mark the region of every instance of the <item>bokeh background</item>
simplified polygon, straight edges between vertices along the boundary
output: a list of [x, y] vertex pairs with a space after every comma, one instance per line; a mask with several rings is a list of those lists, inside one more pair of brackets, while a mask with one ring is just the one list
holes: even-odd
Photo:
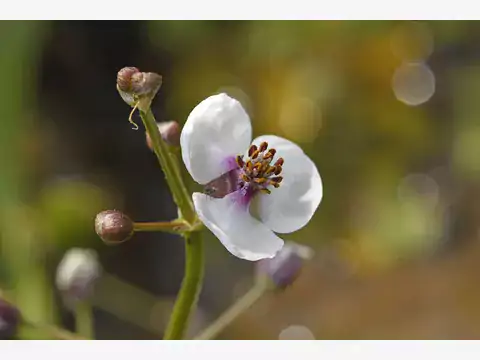
[[[209, 95], [223, 91], [239, 99], [253, 119], [254, 135], [269, 133], [284, 136], [300, 144], [317, 165], [324, 183], [324, 198], [313, 220], [302, 230], [283, 237], [312, 247], [316, 252], [295, 283], [284, 291], [267, 294], [221, 333], [220, 339], [275, 339], [284, 338], [355, 339], [480, 339], [480, 181], [480, 68], [480, 23], [463, 21], [167, 21], [140, 22], [130, 21], [0, 22], [2, 80], [0, 84], [0, 287], [30, 320], [74, 329], [73, 315], [63, 304], [54, 286], [55, 269], [67, 249], [78, 247], [97, 250], [104, 271], [93, 297], [96, 339], [160, 339], [183, 275], [183, 243], [173, 235], [143, 232], [121, 246], [106, 246], [94, 233], [93, 220], [99, 211], [118, 208], [137, 221], [169, 220], [177, 213], [154, 155], [146, 146], [144, 132], [133, 130], [127, 120], [130, 110], [115, 90], [116, 73], [126, 65], [162, 74], [164, 82], [152, 106], [157, 120], [176, 120], [183, 123], [193, 107]], [[253, 285], [254, 264], [232, 257], [211, 234], [205, 231], [207, 265], [205, 283], [189, 334], [204, 328]]]

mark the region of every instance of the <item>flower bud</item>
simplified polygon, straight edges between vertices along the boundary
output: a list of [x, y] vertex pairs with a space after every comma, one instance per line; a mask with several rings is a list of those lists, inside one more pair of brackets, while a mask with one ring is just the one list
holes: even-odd
[[162, 83], [162, 76], [158, 74], [150, 72], [149, 73], [141, 72], [132, 73], [130, 87], [131, 85], [131, 92], [137, 95], [150, 94], [156, 94], [160, 87]]
[[56, 279], [56, 286], [63, 296], [67, 305], [72, 305], [78, 301], [82, 301], [88, 299], [92, 294], [95, 284], [101, 273], [101, 266], [99, 263], [97, 253], [93, 250], [88, 249], [72, 248], [66, 252], [62, 260], [57, 268]]
[[21, 315], [19, 310], [15, 306], [0, 298], [0, 340], [8, 340], [15, 336], [19, 325], [21, 321]]
[[152, 72], [141, 72], [137, 67], [123, 67], [117, 74], [117, 89], [124, 101], [129, 105], [133, 107], [137, 107], [143, 111], [147, 111], [150, 106], [152, 100], [162, 85], [162, 76]]
[[134, 126], [133, 129], [138, 130], [138, 126], [132, 119], [133, 114], [137, 109], [143, 112], [147, 112], [150, 108], [153, 99], [159, 90], [162, 84], [162, 76], [158, 74], [150, 72], [149, 73], [141, 72], [136, 67], [124, 67], [117, 74], [117, 81], [116, 88], [124, 102], [133, 108], [128, 119], [130, 123]]
[[140, 73], [139, 69], [135, 67], [123, 67], [117, 74], [117, 83], [118, 89], [124, 92], [131, 93], [132, 91], [132, 76], [135, 74]]
[[287, 242], [284, 246], [275, 256], [274, 258], [268, 259], [263, 259], [257, 262], [257, 270], [259, 274], [267, 276], [273, 283], [276, 288], [284, 288], [292, 284], [298, 276], [303, 267], [305, 260], [310, 259], [313, 255], [313, 250], [309, 247], [300, 245], [293, 242]]
[[[158, 128], [163, 140], [170, 146], [180, 146], [180, 135], [181, 131], [180, 126], [177, 121], [166, 121], [168, 122], [157, 123]], [[153, 152], [153, 147], [150, 136], [146, 131], [146, 139], [147, 145]]]
[[95, 230], [99, 237], [107, 244], [118, 244], [126, 241], [130, 239], [134, 232], [133, 221], [128, 216], [121, 212], [116, 210], [107, 210], [97, 214], [95, 221]]

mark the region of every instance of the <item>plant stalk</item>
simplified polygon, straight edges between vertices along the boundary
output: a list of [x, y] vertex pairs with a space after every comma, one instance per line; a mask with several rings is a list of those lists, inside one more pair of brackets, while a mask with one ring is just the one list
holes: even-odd
[[164, 340], [178, 340], [183, 339], [188, 328], [188, 322], [192, 311], [197, 301], [202, 286], [204, 271], [203, 240], [199, 232], [193, 232], [186, 236], [186, 251], [185, 274], [176, 302], [173, 309], [171, 317], [164, 336]]

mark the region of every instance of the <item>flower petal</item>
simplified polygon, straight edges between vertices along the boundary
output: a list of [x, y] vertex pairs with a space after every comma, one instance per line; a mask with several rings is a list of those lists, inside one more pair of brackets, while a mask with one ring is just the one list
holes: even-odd
[[187, 169], [195, 181], [201, 184], [205, 184], [232, 169], [232, 160], [237, 154], [242, 154], [249, 145], [252, 137], [252, 129], [250, 119], [240, 102], [223, 93], [208, 97], [195, 107], [188, 117], [182, 131], [180, 140], [183, 160]]
[[256, 138], [252, 143], [258, 145], [266, 140], [270, 148], [275, 148], [276, 152], [273, 162], [281, 156], [284, 160], [283, 170], [281, 174], [283, 177], [280, 187], [271, 189], [271, 195], [261, 194], [255, 201], [254, 205], [262, 222], [272, 230], [279, 233], [291, 233], [305, 226], [310, 220], [320, 203], [323, 195], [323, 185], [318, 171], [315, 164], [303, 151], [299, 146], [290, 141], [280, 137], [272, 135], [266, 135]]
[[212, 198], [200, 193], [193, 193], [193, 200], [197, 213], [200, 219], [213, 233], [218, 238], [231, 254], [242, 259], [253, 261], [274, 257], [277, 252], [283, 247], [284, 241], [277, 236], [269, 229], [259, 221], [252, 217], [247, 208], [241, 205], [237, 202], [238, 193], [233, 193], [228, 195], [223, 198]]

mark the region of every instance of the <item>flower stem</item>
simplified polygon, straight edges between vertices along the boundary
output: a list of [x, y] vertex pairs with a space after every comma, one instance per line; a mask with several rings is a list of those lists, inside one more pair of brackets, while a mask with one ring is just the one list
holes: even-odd
[[202, 285], [204, 270], [203, 241], [199, 232], [194, 232], [186, 235], [186, 254], [185, 273], [181, 288], [174, 306], [172, 314], [164, 336], [164, 340], [182, 340], [187, 330], [190, 314], [197, 301]]
[[141, 118], [152, 143], [152, 147], [163, 171], [174, 200], [178, 207], [181, 216], [190, 226], [184, 235], [185, 239], [185, 273], [180, 291], [164, 336], [165, 340], [175, 340], [182, 339], [186, 331], [191, 312], [194, 308], [198, 299], [198, 295], [202, 286], [204, 261], [203, 256], [203, 241], [199, 232], [193, 231], [197, 229], [197, 219], [191, 198], [183, 181], [176, 159], [175, 154], [170, 153], [169, 148], [162, 138], [151, 109], [149, 108], [146, 112], [140, 111]]
[[169, 151], [167, 144], [163, 141], [153, 114], [149, 107], [148, 112], [140, 111], [140, 115], [144, 124], [145, 128], [149, 135], [152, 143], [153, 150], [156, 155], [161, 167], [164, 171], [167, 183], [172, 193], [174, 200], [178, 207], [181, 214], [190, 225], [195, 221], [196, 216], [190, 196], [185, 186], [182, 178], [177, 166], [176, 166], [173, 155]]
[[235, 303], [229, 308], [214, 322], [210, 325], [197, 336], [193, 339], [198, 340], [209, 340], [214, 339], [228, 326], [243, 313], [251, 307], [256, 301], [260, 299], [267, 290], [267, 288], [264, 283], [259, 283], [255, 285]]
[[185, 221], [179, 219], [168, 222], [134, 222], [134, 232], [154, 232], [161, 231], [168, 232], [179, 233], [183, 231], [187, 231], [191, 228]]
[[182, 339], [188, 326], [188, 322], [191, 312], [194, 308], [198, 299], [198, 295], [202, 286], [204, 268], [203, 247], [203, 241], [200, 233], [194, 230], [198, 230], [198, 223], [196, 215], [190, 195], [185, 186], [177, 163], [175, 154], [170, 153], [168, 146], [162, 139], [154, 116], [150, 108], [146, 111], [140, 111], [140, 115], [151, 141], [152, 147], [163, 170], [166, 178], [167, 183], [172, 193], [175, 202], [179, 209], [180, 217], [188, 223], [189, 229], [184, 233], [186, 248], [186, 257], [185, 274], [169, 323], [165, 332], [164, 338], [168, 340]]
[[75, 317], [77, 333], [84, 337], [88, 339], [94, 339], [94, 329], [92, 308], [89, 303], [85, 302], [80, 302], [76, 305], [75, 312]]
[[51, 325], [45, 324], [41, 324], [28, 321], [23, 318], [22, 323], [22, 327], [27, 327], [42, 333], [44, 337], [45, 336], [54, 340], [88, 340], [88, 339], [64, 329]]

